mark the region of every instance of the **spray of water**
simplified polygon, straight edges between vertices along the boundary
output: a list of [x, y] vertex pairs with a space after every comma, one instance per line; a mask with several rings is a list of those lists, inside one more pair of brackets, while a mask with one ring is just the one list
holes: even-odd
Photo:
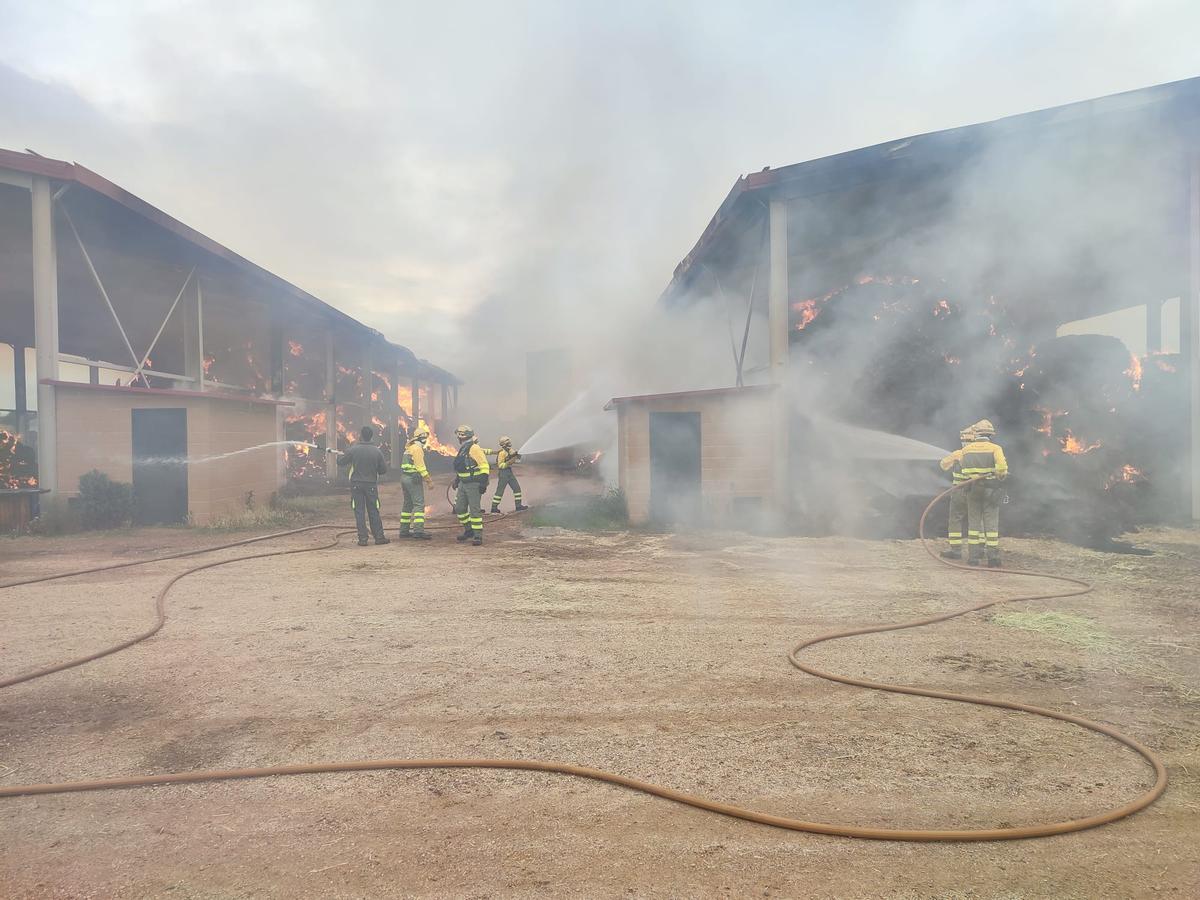
[[[283, 440], [285, 441], [275, 441], [223, 453], [200, 457], [165, 456], [161, 457], [143, 457], [138, 459], [137, 463], [180, 464], [198, 465], [217, 461], [257, 451], [278, 447], [305, 447], [317, 450], [321, 449], [318, 445], [301, 441]], [[130, 457], [127, 461], [133, 461]]]

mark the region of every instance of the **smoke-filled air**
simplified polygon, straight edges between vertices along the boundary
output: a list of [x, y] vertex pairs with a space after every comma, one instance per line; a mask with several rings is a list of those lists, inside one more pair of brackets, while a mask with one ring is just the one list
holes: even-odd
[[771, 0], [324, 2], [313, 0], [0, 0], [0, 896], [6, 897], [823, 898], [1200, 898], [1200, 600], [1200, 4], [1193, 0]]

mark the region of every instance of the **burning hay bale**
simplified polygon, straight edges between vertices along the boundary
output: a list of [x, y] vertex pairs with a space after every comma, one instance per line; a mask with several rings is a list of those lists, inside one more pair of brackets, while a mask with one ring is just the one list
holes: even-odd
[[[1005, 507], [1006, 530], [1053, 535], [1099, 549], [1128, 550], [1114, 538], [1167, 509], [1181, 512], [1179, 493], [1170, 487], [1184, 480], [1186, 397], [1175, 357], [1164, 353], [1135, 358], [1119, 339], [1095, 335], [1075, 335], [1037, 340], [1030, 326], [1014, 322], [996, 296], [959, 301], [945, 282], [909, 276], [861, 276], [841, 286], [792, 303], [792, 353], [802, 381], [819, 387], [812, 404], [854, 424], [937, 443], [985, 413], [997, 424], [1014, 477], [1005, 485], [1012, 502]], [[911, 507], [886, 489], [864, 487], [867, 506], [897, 510], [893, 533], [908, 533]], [[809, 446], [801, 439], [797, 470], [836, 469], [847, 448]], [[815, 510], [830, 507], [816, 497], [800, 498], [800, 506]], [[820, 484], [813, 483], [801, 492], [820, 494]]]

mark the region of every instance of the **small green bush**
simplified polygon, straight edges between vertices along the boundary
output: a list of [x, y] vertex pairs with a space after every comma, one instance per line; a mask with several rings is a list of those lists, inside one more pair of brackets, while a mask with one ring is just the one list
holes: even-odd
[[574, 530], [591, 532], [621, 530], [628, 526], [628, 515], [626, 499], [621, 490], [613, 488], [606, 491], [603, 495], [565, 501], [536, 509], [531, 518], [531, 525], [546, 527], [559, 527]]
[[80, 490], [79, 505], [83, 527], [89, 529], [99, 529], [120, 527], [128, 524], [132, 518], [133, 508], [132, 489], [130, 484], [114, 481], [107, 475], [95, 469], [79, 477]]

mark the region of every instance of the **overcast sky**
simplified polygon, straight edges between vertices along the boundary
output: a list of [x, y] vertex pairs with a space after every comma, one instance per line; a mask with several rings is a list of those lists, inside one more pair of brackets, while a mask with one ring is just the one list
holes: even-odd
[[144, 0], [65, 3], [0, 0], [0, 146], [78, 161], [436, 362], [469, 375], [475, 364], [524, 366], [520, 348], [586, 344], [595, 317], [652, 304], [738, 175], [884, 141], [1200, 74], [1200, 4], [1194, 0], [1041, 2], [568, 2], [183, 2]]

